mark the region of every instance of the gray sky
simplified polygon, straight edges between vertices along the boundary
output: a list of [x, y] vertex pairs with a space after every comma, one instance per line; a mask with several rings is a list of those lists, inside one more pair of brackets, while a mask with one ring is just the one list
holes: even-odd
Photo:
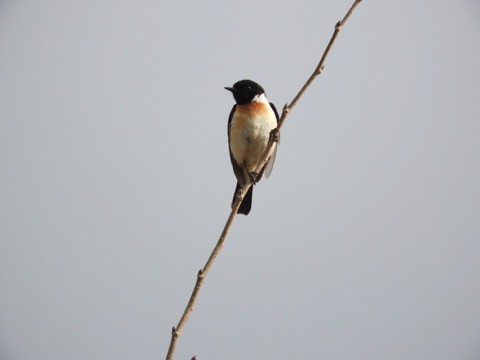
[[[193, 286], [196, 272], [203, 266], [227, 218], [235, 181], [228, 154], [225, 125], [234, 99], [222, 88], [246, 77], [259, 82], [279, 108], [292, 97], [316, 65], [336, 23], [350, 6], [350, 1], [297, 1], [293, 3], [241, 1], [16, 1], [5, 0], [0, 5], [0, 360], [161, 359], [166, 355], [171, 327], [178, 321]], [[477, 0], [363, 1], [339, 37], [321, 75], [286, 119], [273, 176], [255, 186], [252, 214], [236, 219], [226, 246], [208, 276], [194, 312], [179, 342], [175, 359], [276, 359], [342, 359], [477, 360], [480, 356], [480, 4]]]

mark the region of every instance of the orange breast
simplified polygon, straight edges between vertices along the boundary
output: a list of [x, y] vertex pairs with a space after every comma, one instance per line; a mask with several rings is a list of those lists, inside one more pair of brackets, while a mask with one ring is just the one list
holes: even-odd
[[250, 116], [257, 116], [269, 111], [269, 105], [262, 102], [250, 102], [252, 103], [241, 105], [237, 105], [237, 110], [239, 113], [239, 115]]

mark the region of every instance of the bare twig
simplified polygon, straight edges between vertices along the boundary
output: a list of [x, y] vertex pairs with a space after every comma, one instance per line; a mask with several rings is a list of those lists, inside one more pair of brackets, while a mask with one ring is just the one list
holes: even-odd
[[325, 49], [319, 63], [311, 75], [294, 98], [290, 104], [284, 106], [283, 111], [281, 117], [279, 121], [278, 128], [281, 127], [288, 113], [296, 104], [300, 98], [306, 90], [311, 84], [318, 75], [320, 75], [324, 68], [324, 64], [332, 46], [336, 39], [339, 33], [343, 26], [349, 18], [352, 13], [357, 6], [362, 0], [355, 0], [354, 2], [342, 20], [341, 20], [335, 25], [335, 29], [330, 40]]
[[[235, 201], [232, 205], [232, 210], [228, 218], [217, 243], [204, 266], [198, 273], [195, 285], [186, 307], [176, 327], [172, 327], [172, 333], [169, 348], [167, 353], [166, 360], [172, 360], [178, 339], [188, 319], [194, 308], [195, 303], [206, 276], [212, 266], [214, 261], [223, 247], [224, 242], [242, 201], [248, 190], [253, 184], [250, 182], [245, 185], [237, 195]], [[321, 74], [326, 59], [340, 31], [356, 7], [362, 0], [355, 0], [346, 14], [341, 21], [336, 24], [334, 32], [316, 68], [291, 102], [290, 104], [285, 104], [276, 129], [273, 130], [266, 148], [261, 157], [262, 161], [258, 165], [254, 172], [259, 173], [267, 162], [271, 154], [274, 144], [278, 141], [279, 131], [288, 114], [317, 76]]]

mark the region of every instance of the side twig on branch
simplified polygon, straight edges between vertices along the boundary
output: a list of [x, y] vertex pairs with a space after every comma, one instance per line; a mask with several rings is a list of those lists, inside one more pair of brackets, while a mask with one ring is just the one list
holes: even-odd
[[[214, 261], [223, 247], [224, 242], [242, 201], [248, 190], [253, 184], [250, 182], [243, 187], [241, 193], [237, 195], [235, 202], [233, 203], [231, 212], [228, 218], [217, 243], [203, 268], [198, 272], [196, 282], [186, 307], [176, 327], [172, 327], [171, 339], [166, 358], [166, 360], [172, 360], [178, 339], [187, 322], [189, 317], [193, 310], [199, 292], [203, 284], [205, 278], [213, 264]], [[261, 157], [262, 160], [257, 167], [254, 172], [260, 173], [270, 157], [274, 143], [278, 141], [279, 131], [289, 113], [307, 89], [315, 79], [323, 71], [325, 61], [340, 31], [357, 6], [363, 0], [355, 0], [346, 14], [336, 25], [333, 33], [316, 68], [302, 87], [290, 103], [285, 104], [276, 129], [273, 130], [266, 148]]]

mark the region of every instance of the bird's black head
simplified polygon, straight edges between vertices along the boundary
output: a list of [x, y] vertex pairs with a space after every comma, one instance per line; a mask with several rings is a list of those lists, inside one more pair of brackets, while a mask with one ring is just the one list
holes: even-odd
[[248, 104], [253, 100], [255, 96], [260, 95], [265, 93], [263, 88], [258, 84], [253, 81], [249, 80], [242, 80], [237, 82], [231, 87], [225, 87], [226, 90], [231, 91], [235, 100], [238, 105]]

